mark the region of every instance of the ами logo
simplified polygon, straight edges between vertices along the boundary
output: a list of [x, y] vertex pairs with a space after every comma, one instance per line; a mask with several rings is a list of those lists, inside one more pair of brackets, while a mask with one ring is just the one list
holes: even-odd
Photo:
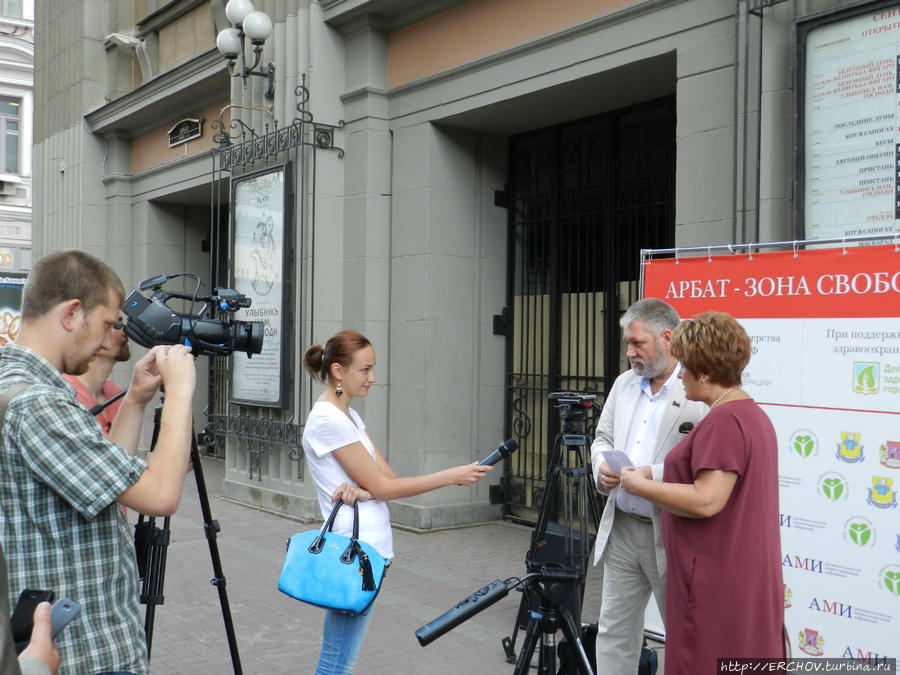
[[863, 394], [876, 394], [879, 390], [880, 364], [876, 362], [853, 362], [853, 392]]
[[864, 460], [863, 446], [859, 443], [861, 434], [856, 432], [841, 432], [841, 442], [837, 445], [836, 458], [846, 463], [857, 463]]

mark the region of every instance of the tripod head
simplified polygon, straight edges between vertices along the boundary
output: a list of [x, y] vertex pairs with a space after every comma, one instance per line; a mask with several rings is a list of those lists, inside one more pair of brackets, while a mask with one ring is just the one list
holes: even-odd
[[599, 408], [595, 403], [597, 395], [592, 393], [572, 392], [556, 392], [548, 394], [562, 422], [562, 433], [584, 433], [584, 425], [587, 409], [595, 408], [599, 413]]

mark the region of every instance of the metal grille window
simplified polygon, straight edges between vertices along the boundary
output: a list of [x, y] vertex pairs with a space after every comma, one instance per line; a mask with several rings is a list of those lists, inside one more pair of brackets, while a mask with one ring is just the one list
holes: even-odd
[[508, 290], [510, 319], [507, 341], [507, 429], [521, 449], [508, 462], [504, 493], [509, 516], [532, 522], [543, 498], [548, 453], [559, 426], [547, 394], [562, 390], [596, 392], [600, 403], [625, 363], [618, 320], [625, 308], [638, 297], [640, 248], [672, 247], [674, 240], [674, 186], [675, 132], [674, 100], [668, 99], [514, 137], [510, 142], [510, 164], [508, 185], [510, 273]]
[[0, 98], [0, 172], [11, 174], [17, 174], [19, 170], [20, 103], [17, 99]]

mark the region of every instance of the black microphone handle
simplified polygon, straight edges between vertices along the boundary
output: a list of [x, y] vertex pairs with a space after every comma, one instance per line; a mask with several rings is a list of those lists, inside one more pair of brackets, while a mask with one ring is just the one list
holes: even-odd
[[492, 453], [483, 459], [477, 464], [480, 466], [492, 466], [509, 454], [504, 455], [500, 449], [495, 449]]
[[95, 416], [101, 412], [111, 404], [124, 396], [128, 392], [128, 387], [120, 391], [116, 394], [105, 401], [90, 408], [89, 413], [93, 416]]

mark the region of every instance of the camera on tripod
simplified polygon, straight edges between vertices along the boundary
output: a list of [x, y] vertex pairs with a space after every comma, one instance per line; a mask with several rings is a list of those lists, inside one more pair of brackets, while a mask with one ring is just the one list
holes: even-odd
[[[551, 403], [558, 411], [562, 424], [547, 459], [546, 486], [525, 562], [527, 573], [524, 577], [493, 581], [415, 632], [420, 644], [424, 646], [504, 597], [515, 587], [523, 592], [512, 636], [501, 639], [508, 663], [515, 664], [514, 675], [528, 675], [534, 651], [538, 651], [538, 673], [557, 675], [556, 665], [558, 656], [562, 667], [559, 673], [589, 675], [594, 673], [593, 648], [588, 655], [582, 636], [587, 634], [580, 620], [586, 570], [601, 512], [589, 465], [590, 438], [584, 429], [587, 409], [596, 409], [596, 393], [563, 391], [548, 394]], [[525, 638], [518, 656], [513, 649], [519, 628], [525, 629]], [[556, 632], [561, 629], [565, 638], [557, 651]]]
[[[127, 318], [124, 328], [127, 336], [143, 347], [149, 348], [158, 345], [184, 344], [191, 347], [192, 353], [199, 356], [227, 356], [236, 351], [246, 353], [249, 357], [262, 351], [264, 324], [258, 321], [240, 321], [233, 318], [234, 311], [250, 307], [252, 300], [232, 289], [216, 287], [211, 295], [202, 296], [162, 289], [163, 285], [171, 279], [182, 275], [196, 278], [199, 291], [200, 278], [190, 274], [162, 274], [144, 280], [126, 299], [122, 309]], [[199, 312], [188, 314], [177, 313], [166, 304], [171, 299], [179, 299], [203, 304]], [[220, 320], [208, 317], [217, 311], [224, 317]], [[148, 299], [142, 292], [150, 289], [154, 292]]]

